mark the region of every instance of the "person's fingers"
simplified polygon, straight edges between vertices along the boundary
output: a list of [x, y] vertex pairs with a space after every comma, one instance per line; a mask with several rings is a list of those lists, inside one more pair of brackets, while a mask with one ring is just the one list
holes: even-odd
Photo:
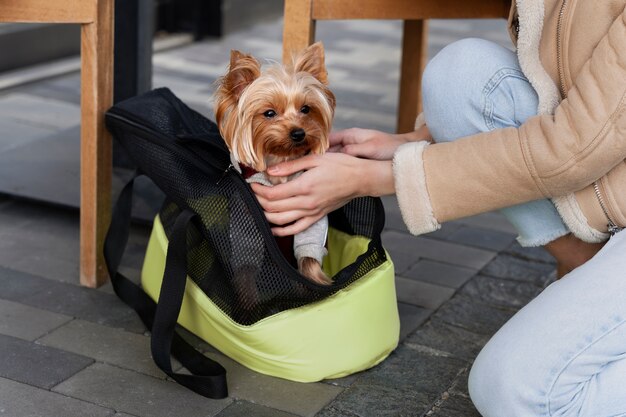
[[329, 138], [329, 143], [331, 148], [335, 146], [342, 145], [343, 141], [343, 139], [345, 136], [345, 130], [342, 130], [338, 131], [334, 131], [330, 133]]
[[283, 184], [279, 184], [275, 186], [266, 186], [255, 183], [251, 184], [251, 188], [256, 195], [262, 206], [267, 210], [267, 209], [264, 205], [265, 202], [272, 202], [278, 200], [284, 200], [292, 197], [300, 193], [302, 189], [294, 180]]
[[347, 129], [333, 132], [329, 135], [329, 141], [331, 146], [338, 145], [344, 145], [349, 144], [360, 143], [368, 140], [371, 135], [369, 134], [371, 131], [363, 129], [357, 128], [351, 128]]
[[330, 146], [327, 151], [330, 152], [339, 153], [343, 152], [343, 145], [339, 144], [331, 146]]
[[293, 210], [286, 212], [279, 212], [275, 213], [269, 212], [265, 212], [266, 218], [269, 222], [277, 226], [282, 226], [287, 225], [304, 217], [312, 215], [312, 213], [308, 211], [302, 210]]
[[342, 152], [349, 155], [357, 157], [372, 157], [376, 150], [372, 143], [373, 142], [367, 142], [360, 144], [351, 144], [343, 146]]
[[307, 170], [317, 166], [319, 155], [309, 155], [304, 157], [289, 161], [278, 164], [268, 168], [267, 173], [273, 176], [288, 176], [304, 170]]
[[264, 210], [269, 213], [275, 213], [286, 212], [294, 210], [302, 210], [310, 213], [314, 213], [317, 211], [315, 206], [312, 203], [312, 198], [305, 196], [296, 196], [288, 198], [276, 200], [269, 200], [257, 195], [257, 199]]
[[321, 216], [319, 217], [306, 217], [302, 218], [294, 223], [284, 227], [275, 227], [271, 229], [273, 234], [276, 236], [287, 236], [294, 235], [301, 232], [305, 230], [317, 221]]

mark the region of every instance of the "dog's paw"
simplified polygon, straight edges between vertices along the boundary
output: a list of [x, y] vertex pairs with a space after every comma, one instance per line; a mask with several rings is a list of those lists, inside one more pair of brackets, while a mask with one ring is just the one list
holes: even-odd
[[314, 258], [304, 257], [298, 261], [298, 268], [300, 273], [312, 281], [318, 284], [323, 285], [328, 285], [332, 284], [332, 281], [323, 271], [320, 264]]

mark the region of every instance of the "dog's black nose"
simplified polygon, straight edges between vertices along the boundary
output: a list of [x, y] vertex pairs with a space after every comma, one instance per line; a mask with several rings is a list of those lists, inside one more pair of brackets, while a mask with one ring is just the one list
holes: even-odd
[[290, 138], [295, 142], [300, 142], [304, 140], [306, 135], [304, 129], [298, 128], [299, 129], [295, 129], [291, 130], [290, 134]]

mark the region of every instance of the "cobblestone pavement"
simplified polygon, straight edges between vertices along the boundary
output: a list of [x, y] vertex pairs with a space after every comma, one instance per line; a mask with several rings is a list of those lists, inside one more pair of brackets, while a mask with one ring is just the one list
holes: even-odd
[[[466, 377], [473, 359], [488, 338], [513, 314], [542, 290], [552, 280], [554, 267], [550, 257], [540, 249], [523, 249], [517, 245], [512, 227], [496, 212], [449, 223], [437, 232], [419, 237], [410, 236], [403, 224], [394, 198], [384, 198], [388, 216], [383, 241], [395, 264], [398, 303], [401, 319], [401, 343], [385, 362], [370, 370], [338, 380], [302, 384], [257, 374], [237, 364], [196, 339], [197, 346], [208, 355], [219, 359], [228, 369], [230, 397], [216, 402], [196, 395], [165, 378], [150, 360], [149, 339], [136, 315], [113, 295], [109, 284], [96, 291], [78, 286], [78, 215], [72, 207], [78, 200], [78, 165], [79, 75], [70, 74], [0, 91], [0, 188], [5, 194], [0, 195], [0, 352], [0, 414], [7, 416], [146, 416], [259, 416], [433, 416], [442, 417], [478, 415], [467, 395]], [[317, 35], [325, 42], [331, 83], [338, 99], [336, 128], [358, 126], [392, 131], [395, 123], [400, 37], [400, 22], [319, 22]], [[282, 21], [278, 20], [244, 29], [220, 39], [181, 46], [156, 54], [154, 86], [168, 86], [182, 99], [206, 115], [211, 115], [209, 98], [214, 80], [224, 72], [231, 47], [270, 59], [280, 59]], [[451, 41], [468, 36], [481, 36], [507, 45], [508, 38], [502, 21], [432, 21], [429, 56]], [[135, 224], [122, 270], [137, 277], [150, 228]], [[61, 205], [51, 205], [18, 198], [8, 194], [47, 199]]]

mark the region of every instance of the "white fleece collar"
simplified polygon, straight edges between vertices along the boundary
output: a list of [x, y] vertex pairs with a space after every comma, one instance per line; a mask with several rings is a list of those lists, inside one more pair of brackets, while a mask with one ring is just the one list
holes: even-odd
[[559, 103], [560, 99], [560, 95], [557, 87], [544, 68], [541, 63], [539, 51], [540, 41], [542, 35], [543, 29], [545, 9], [544, 0], [516, 0], [519, 23], [519, 31], [517, 43], [517, 53], [519, 62], [523, 72], [539, 96], [538, 114], [552, 114]]

